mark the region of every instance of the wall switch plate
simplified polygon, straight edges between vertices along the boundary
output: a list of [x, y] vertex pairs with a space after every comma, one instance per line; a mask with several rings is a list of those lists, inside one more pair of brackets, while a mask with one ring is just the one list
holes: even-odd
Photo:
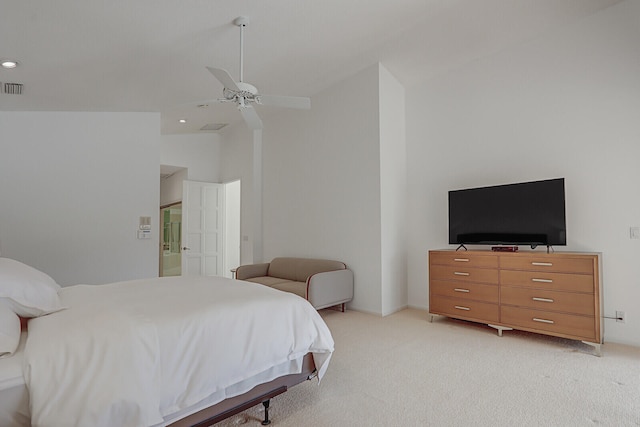
[[147, 216], [140, 216], [139, 219], [139, 229], [142, 230], [150, 230], [151, 228], [151, 217]]
[[630, 238], [633, 239], [640, 239], [640, 227], [630, 227]]
[[151, 239], [151, 231], [149, 230], [138, 230], [137, 234], [137, 238], [142, 240], [143, 239]]

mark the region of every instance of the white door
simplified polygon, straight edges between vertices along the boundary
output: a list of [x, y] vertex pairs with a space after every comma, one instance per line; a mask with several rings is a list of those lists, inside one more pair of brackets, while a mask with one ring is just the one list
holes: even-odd
[[223, 275], [223, 243], [224, 185], [218, 184], [184, 180], [183, 185], [182, 222], [182, 275], [201, 276]]

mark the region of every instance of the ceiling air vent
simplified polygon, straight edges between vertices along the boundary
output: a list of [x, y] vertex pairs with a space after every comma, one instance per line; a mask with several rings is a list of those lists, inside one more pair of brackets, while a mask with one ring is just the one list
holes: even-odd
[[227, 125], [227, 123], [214, 123], [210, 124], [207, 124], [200, 128], [201, 131], [217, 131], [221, 129]]
[[18, 95], [22, 94], [23, 88], [23, 84], [15, 83], [4, 83], [4, 93], [9, 94], [13, 94]]

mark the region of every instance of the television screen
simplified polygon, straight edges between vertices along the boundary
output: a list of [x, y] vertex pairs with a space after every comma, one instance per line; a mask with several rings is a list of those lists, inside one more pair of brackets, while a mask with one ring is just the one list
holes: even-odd
[[449, 191], [449, 244], [503, 244], [512, 245], [525, 244], [533, 246], [542, 245], [566, 245], [565, 202], [564, 178]]

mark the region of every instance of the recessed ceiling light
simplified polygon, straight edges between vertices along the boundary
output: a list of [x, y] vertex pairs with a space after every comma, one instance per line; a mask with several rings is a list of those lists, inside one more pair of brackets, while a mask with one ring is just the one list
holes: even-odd
[[18, 62], [17, 61], [9, 60], [2, 60], [2, 61], [0, 64], [3, 68], [9, 69], [16, 68], [18, 64]]
[[185, 119], [179, 119], [179, 123], [185, 123], [188, 121]]

